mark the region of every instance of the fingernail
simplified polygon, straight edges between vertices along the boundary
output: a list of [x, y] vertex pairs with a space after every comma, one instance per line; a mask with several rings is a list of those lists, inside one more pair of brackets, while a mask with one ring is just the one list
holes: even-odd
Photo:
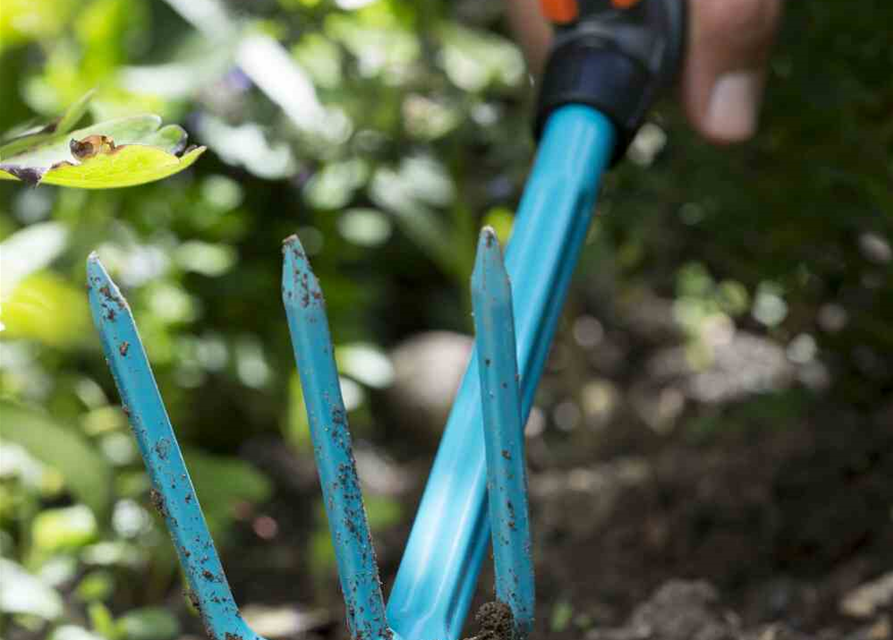
[[730, 142], [744, 140], [751, 137], [756, 131], [757, 111], [760, 89], [759, 74], [755, 72], [741, 71], [728, 73], [720, 76], [714, 85], [710, 98], [707, 116], [707, 125], [712, 135]]

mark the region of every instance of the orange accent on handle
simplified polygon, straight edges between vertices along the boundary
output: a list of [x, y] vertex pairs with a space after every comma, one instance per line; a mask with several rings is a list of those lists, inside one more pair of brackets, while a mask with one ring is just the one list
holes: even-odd
[[561, 24], [572, 22], [578, 17], [579, 12], [576, 0], [541, 0], [541, 6], [544, 16], [550, 21], [554, 23]]
[[612, 4], [615, 8], [620, 9], [625, 9], [630, 8], [638, 3], [641, 0], [612, 0]]

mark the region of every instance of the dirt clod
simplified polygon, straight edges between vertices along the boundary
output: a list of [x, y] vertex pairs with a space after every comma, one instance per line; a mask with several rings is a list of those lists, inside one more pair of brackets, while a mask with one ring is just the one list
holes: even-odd
[[498, 600], [494, 600], [481, 606], [475, 616], [475, 620], [479, 627], [480, 631], [472, 640], [512, 640], [514, 623], [512, 612], [508, 604]]

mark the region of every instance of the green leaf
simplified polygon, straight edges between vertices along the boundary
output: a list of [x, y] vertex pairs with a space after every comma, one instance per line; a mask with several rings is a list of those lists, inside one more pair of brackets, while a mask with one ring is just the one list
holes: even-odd
[[381, 531], [397, 525], [401, 520], [403, 509], [399, 500], [386, 496], [371, 495], [366, 498], [365, 503], [369, 525], [373, 532]]
[[[11, 234], [0, 243], [0, 301], [5, 303], [13, 293], [18, 283], [30, 275], [48, 266], [63, 253], [67, 245], [69, 232], [66, 226], [57, 222], [44, 222], [29, 225]], [[83, 297], [83, 291], [79, 294]]]
[[375, 388], [385, 388], [392, 384], [394, 377], [394, 368], [388, 356], [382, 351], [373, 345], [364, 343], [353, 343], [337, 346], [335, 352], [336, 361], [341, 372], [368, 386]]
[[115, 581], [114, 574], [105, 570], [97, 570], [88, 574], [81, 580], [76, 589], [76, 593], [79, 599], [84, 602], [94, 602], [103, 601], [109, 598], [114, 591]]
[[[236, 508], [240, 502], [259, 503], [268, 498], [272, 490], [270, 481], [251, 464], [235, 458], [214, 456], [192, 449], [185, 449], [183, 452], [196, 492], [210, 529], [215, 536], [224, 533], [231, 521]], [[221, 478], [225, 478], [226, 482], [221, 482]]]
[[67, 110], [57, 121], [23, 131], [19, 133], [14, 133], [9, 137], [7, 142], [0, 147], [0, 159], [12, 157], [30, 148], [34, 147], [60, 135], [68, 133], [84, 116], [95, 93], [94, 89], [85, 94], [74, 103]]
[[108, 640], [104, 637], [82, 628], [72, 625], [64, 625], [55, 630], [48, 640]]
[[480, 91], [491, 85], [516, 86], [524, 79], [524, 65], [523, 58], [517, 46], [513, 43], [492, 33], [487, 33], [462, 27], [456, 24], [447, 23], [442, 26], [440, 33], [443, 44], [441, 64], [450, 80], [458, 87], [467, 91]]
[[188, 136], [186, 132], [180, 125], [173, 124], [163, 126], [152, 134], [145, 136], [139, 144], [155, 147], [165, 151], [170, 154], [179, 155], [186, 147], [186, 143]]
[[571, 604], [566, 601], [562, 600], [554, 605], [551, 616], [550, 625], [552, 632], [559, 633], [567, 629], [573, 617], [573, 609]]
[[33, 146], [44, 142], [52, 138], [56, 134], [52, 131], [47, 131], [53, 125], [47, 125], [36, 128], [32, 128], [21, 135], [13, 137], [0, 148], [0, 159], [13, 156]]
[[138, 145], [124, 147], [113, 154], [99, 155], [79, 165], [59, 167], [46, 173], [42, 182], [55, 185], [91, 189], [105, 189], [134, 186], [166, 178], [191, 166], [204, 151], [204, 147], [196, 148], [181, 158], [154, 147]]
[[0, 611], [4, 614], [22, 614], [35, 616], [43, 619], [50, 620], [57, 618], [63, 613], [63, 601], [59, 594], [51, 587], [43, 583], [36, 577], [30, 574], [20, 565], [10, 560], [0, 558]]
[[94, 540], [98, 531], [96, 521], [92, 511], [84, 505], [76, 505], [69, 507], [44, 510], [37, 515], [32, 523], [32, 535], [35, 548], [38, 552], [50, 554], [59, 551], [73, 550], [85, 546]]
[[[70, 133], [62, 131], [53, 133], [50, 137], [32, 141], [26, 149], [17, 149], [13, 155], [1, 154], [0, 179], [22, 180], [31, 184], [45, 183], [79, 188], [104, 189], [138, 185], [164, 178], [187, 168], [203, 153], [204, 147], [195, 148], [182, 157], [178, 156], [186, 147], [187, 134], [179, 125], [161, 126], [161, 118], [155, 115], [145, 114], [98, 123]], [[105, 136], [109, 148], [103, 148], [91, 156], [79, 159], [72, 154], [71, 141], [82, 141], [92, 136]], [[69, 119], [71, 108], [62, 121], [67, 126], [71, 125], [76, 112]]]
[[1, 167], [11, 166], [47, 170], [57, 163], [65, 161], [73, 162], [77, 159], [71, 154], [70, 143], [73, 138], [79, 140], [94, 135], [102, 135], [111, 138], [117, 146], [141, 143], [146, 137], [155, 133], [161, 127], [161, 117], [150, 114], [143, 114], [94, 124], [72, 132], [57, 133], [47, 140], [11, 155], [3, 155]]
[[118, 632], [119, 627], [116, 623], [112, 614], [106, 606], [100, 602], [91, 602], [87, 608], [87, 614], [92, 628], [104, 638], [111, 640], [124, 640], [125, 636]]
[[82, 290], [74, 287], [69, 281], [50, 271], [39, 271], [18, 282], [3, 301], [0, 318], [5, 328], [4, 333], [5, 338], [35, 340], [47, 345], [61, 348], [70, 347], [83, 342], [90, 333], [89, 309]]
[[21, 445], [32, 455], [43, 463], [58, 469], [71, 493], [90, 508], [101, 519], [107, 514], [111, 501], [112, 474], [108, 463], [76, 432], [61, 426], [48, 416], [7, 402], [0, 402], [0, 438]]
[[32, 40], [53, 38], [63, 30], [72, 12], [76, 9], [77, 5], [73, 0], [3, 0], [0, 12], [0, 51]]
[[132, 611], [121, 617], [117, 622], [117, 627], [120, 637], [130, 640], [171, 640], [180, 634], [180, 625], [176, 618], [166, 610], [161, 608], [144, 608]]
[[89, 104], [97, 90], [93, 89], [86, 93], [67, 109], [57, 124], [55, 129], [56, 133], [61, 134], [68, 133], [80, 121], [87, 111]]

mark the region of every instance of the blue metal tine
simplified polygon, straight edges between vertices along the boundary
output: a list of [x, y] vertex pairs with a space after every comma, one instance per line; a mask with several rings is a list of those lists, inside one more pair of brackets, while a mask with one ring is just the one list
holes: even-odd
[[170, 422], [128, 304], [102, 265], [97, 255], [93, 252], [87, 260], [87, 287], [93, 321], [100, 335], [105, 355], [120, 393], [123, 405], [152, 483], [151, 497], [154, 505], [165, 519], [189, 587], [191, 599], [200, 612], [210, 640], [264, 640], [254, 633], [240, 617]]
[[393, 635], [387, 623], [376, 558], [364, 508], [339, 380], [322, 292], [297, 236], [291, 236], [283, 242], [284, 257], [282, 291], [297, 366], [301, 381], [318, 471], [337, 561], [342, 591], [346, 603], [348, 625], [353, 639], [370, 640], [389, 639]]
[[534, 611], [534, 576], [532, 563], [528, 509], [526, 465], [511, 287], [495, 232], [486, 226], [481, 232], [472, 280], [472, 294], [486, 455], [488, 502], [496, 580], [496, 595], [498, 600], [509, 605], [513, 615], [515, 639], [525, 640], [532, 630]]
[[[526, 420], [533, 405], [533, 399], [580, 251], [586, 239], [601, 175], [607, 167], [614, 149], [616, 133], [610, 119], [591, 107], [573, 104], [557, 108], [547, 121], [534, 166], [521, 201], [506, 254], [506, 268], [514, 284], [514, 307], [522, 397], [522, 419]], [[389, 600], [388, 614], [393, 630], [405, 638], [452, 640], [459, 637], [474, 591], [489, 535], [489, 520], [486, 516], [486, 469], [476, 352], [472, 357], [450, 414]]]

